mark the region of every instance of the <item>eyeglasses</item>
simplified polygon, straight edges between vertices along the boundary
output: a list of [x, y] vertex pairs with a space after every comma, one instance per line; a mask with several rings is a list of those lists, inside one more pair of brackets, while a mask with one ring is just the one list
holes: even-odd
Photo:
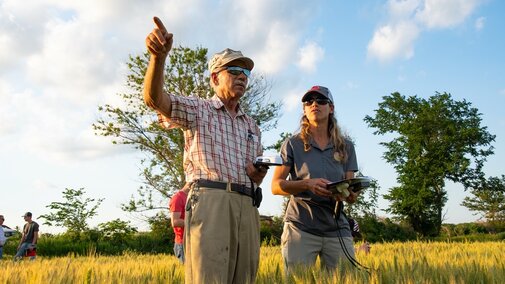
[[233, 75], [237, 76], [241, 74], [242, 73], [247, 77], [249, 77], [251, 73], [251, 70], [246, 69], [241, 67], [235, 66], [229, 66], [224, 68], [224, 70], [227, 70], [227, 72]]
[[322, 98], [312, 98], [308, 100], [303, 102], [303, 105], [306, 106], [310, 106], [315, 102], [319, 105], [325, 105], [331, 102], [330, 101], [330, 100]]

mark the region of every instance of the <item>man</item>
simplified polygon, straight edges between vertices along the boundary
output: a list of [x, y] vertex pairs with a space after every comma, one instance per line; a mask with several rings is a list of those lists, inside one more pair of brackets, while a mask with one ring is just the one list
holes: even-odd
[[184, 263], [183, 239], [184, 231], [184, 227], [185, 211], [187, 195], [190, 189], [189, 183], [186, 183], [182, 189], [172, 196], [169, 203], [169, 207], [171, 214], [171, 222], [173, 230], [175, 235], [174, 246], [174, 252], [175, 256], [179, 259], [181, 263]]
[[196, 96], [186, 97], [164, 93], [163, 86], [165, 62], [173, 42], [173, 34], [168, 33], [160, 19], [154, 17], [155, 29], [146, 37], [146, 46], [151, 55], [144, 82], [144, 99], [146, 104], [167, 118], [172, 127], [183, 128], [185, 140], [184, 165], [187, 182], [192, 182], [186, 208], [184, 244], [185, 254], [185, 279], [187, 283], [251, 283], [255, 281], [259, 260], [259, 216], [257, 208], [253, 205], [259, 206], [259, 194], [255, 187], [261, 183], [266, 174], [266, 168], [255, 168], [252, 163], [255, 157], [262, 154], [262, 149], [259, 128], [253, 119], [247, 115], [239, 105], [239, 100], [245, 93], [250, 73], [254, 66], [254, 62], [239, 51], [228, 49], [214, 55], [209, 63], [210, 83], [216, 95], [204, 101]]
[[0, 259], [4, 258], [3, 257], [3, 246], [5, 245], [7, 238], [5, 237], [5, 233], [3, 229], [3, 225], [4, 221], [5, 220], [3, 215], [0, 215]]
[[[14, 256], [14, 260], [18, 260], [22, 258], [26, 254], [27, 250], [31, 250], [35, 249], [38, 239], [39, 226], [36, 222], [32, 221], [32, 212], [27, 212], [22, 216], [27, 223], [24, 226], [22, 236], [20, 242], [18, 246], [16, 255]], [[31, 257], [32, 260], [36, 257]]]

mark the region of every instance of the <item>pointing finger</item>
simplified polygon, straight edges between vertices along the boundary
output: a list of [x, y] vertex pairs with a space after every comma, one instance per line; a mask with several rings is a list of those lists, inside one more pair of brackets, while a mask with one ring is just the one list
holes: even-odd
[[157, 28], [161, 30], [163, 33], [167, 33], [167, 30], [162, 22], [159, 18], [155, 16], [153, 19], [154, 22]]

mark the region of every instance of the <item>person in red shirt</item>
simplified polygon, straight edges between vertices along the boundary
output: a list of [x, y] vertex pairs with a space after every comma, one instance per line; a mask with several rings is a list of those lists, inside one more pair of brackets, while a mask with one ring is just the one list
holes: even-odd
[[184, 225], [185, 211], [187, 195], [190, 189], [189, 183], [186, 183], [184, 187], [172, 196], [169, 203], [169, 209], [171, 213], [171, 223], [175, 234], [174, 247], [174, 253], [177, 258], [184, 264], [184, 249], [183, 245], [184, 239], [183, 240], [184, 232]]

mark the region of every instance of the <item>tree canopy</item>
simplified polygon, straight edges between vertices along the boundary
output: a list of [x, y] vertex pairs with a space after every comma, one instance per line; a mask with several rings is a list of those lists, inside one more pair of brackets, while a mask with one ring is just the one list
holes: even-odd
[[383, 156], [386, 161], [394, 166], [398, 175], [397, 179], [398, 185], [390, 189], [385, 198], [391, 201], [391, 206], [387, 211], [394, 214], [410, 223], [416, 232], [426, 235], [435, 235], [439, 233], [442, 220], [442, 210], [447, 200], [447, 194], [445, 188], [445, 181], [450, 180], [456, 183], [461, 183], [466, 189], [477, 179], [483, 177], [482, 168], [487, 156], [493, 154], [493, 148], [490, 143], [494, 141], [495, 136], [490, 134], [485, 126], [481, 126], [481, 115], [476, 108], [472, 107], [470, 102], [453, 100], [449, 93], [438, 93], [426, 99], [415, 96], [406, 97], [397, 92], [383, 97], [383, 101], [379, 103], [379, 108], [375, 110], [375, 116], [366, 116], [364, 120], [370, 127], [375, 128], [374, 135], [387, 135], [393, 138], [388, 142], [380, 143], [387, 148]]
[[53, 202], [46, 207], [52, 210], [53, 212], [39, 216], [46, 221], [43, 223], [52, 226], [62, 226], [67, 228], [67, 232], [77, 234], [87, 231], [89, 228], [88, 221], [97, 214], [96, 210], [104, 199], [84, 198], [85, 192], [84, 187], [77, 190], [70, 188], [66, 188], [62, 193], [65, 201], [61, 202]]
[[[129, 72], [125, 83], [131, 92], [118, 94], [124, 104], [117, 106], [108, 104], [98, 107], [102, 116], [93, 125], [96, 135], [111, 137], [114, 144], [130, 145], [141, 151], [145, 157], [141, 162], [142, 168], [140, 173], [143, 183], [139, 188], [136, 196], [132, 196], [131, 200], [122, 206], [124, 210], [134, 212], [141, 212], [149, 210], [166, 208], [166, 199], [185, 184], [185, 178], [183, 170], [183, 155], [184, 143], [183, 134], [180, 129], [165, 129], [158, 122], [156, 113], [144, 104], [142, 92], [144, 75], [147, 67], [149, 55], [145, 53], [137, 56], [131, 56], [127, 65]], [[164, 88], [166, 92], [186, 96], [197, 96], [201, 98], [210, 98], [214, 93], [210, 85], [207, 69], [207, 49], [199, 47], [194, 49], [183, 47], [175, 47], [171, 51], [165, 66]], [[262, 75], [254, 75], [250, 78], [247, 91], [239, 103], [245, 112], [255, 119], [262, 131], [267, 131], [276, 126], [281, 104], [280, 102], [270, 102], [269, 98], [270, 84]]]
[[472, 196], [468, 196], [463, 200], [462, 205], [466, 207], [470, 210], [483, 215], [487, 221], [496, 226], [500, 226], [505, 227], [505, 174], [500, 177], [490, 177], [487, 179], [483, 179], [474, 185], [471, 190]]

